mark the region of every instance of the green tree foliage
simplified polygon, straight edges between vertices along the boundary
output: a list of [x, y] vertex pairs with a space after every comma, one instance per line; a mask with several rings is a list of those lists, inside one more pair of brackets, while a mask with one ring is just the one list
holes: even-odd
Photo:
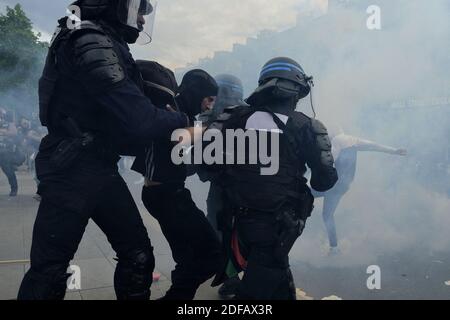
[[14, 8], [6, 7], [6, 13], [0, 15], [0, 103], [10, 109], [15, 110], [19, 113], [25, 115], [29, 115], [35, 112], [37, 107], [37, 89], [38, 81], [43, 67], [48, 46], [48, 44], [39, 41], [40, 34], [36, 34], [33, 30], [32, 25], [19, 3]]

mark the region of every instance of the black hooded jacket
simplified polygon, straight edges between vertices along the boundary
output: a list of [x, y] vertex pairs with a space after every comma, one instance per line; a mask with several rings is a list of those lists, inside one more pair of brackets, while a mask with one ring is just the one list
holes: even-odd
[[[162, 66], [155, 62], [143, 61], [136, 61], [139, 67], [144, 81], [144, 90], [147, 96], [160, 108], [166, 108], [167, 103], [171, 106], [188, 115], [192, 122], [201, 109], [201, 103], [205, 97], [217, 95], [218, 87], [213, 78], [206, 72], [202, 70], [194, 70], [187, 73], [184, 77], [181, 86], [177, 88], [175, 77], [172, 71]], [[177, 183], [184, 182], [187, 176], [187, 170], [184, 164], [178, 165], [174, 164], [171, 158], [171, 155], [174, 144], [171, 140], [169, 135], [163, 138], [156, 140], [147, 149], [142, 151], [136, 159], [132, 169], [142, 174], [150, 181], [162, 183]], [[174, 93], [177, 92], [176, 97], [168, 95], [166, 90], [158, 90], [156, 86], [161, 86]]]

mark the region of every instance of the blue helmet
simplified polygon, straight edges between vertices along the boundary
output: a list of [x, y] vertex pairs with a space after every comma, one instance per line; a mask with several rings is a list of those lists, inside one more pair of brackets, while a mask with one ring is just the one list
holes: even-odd
[[264, 65], [261, 71], [259, 79], [259, 86], [263, 85], [269, 81], [273, 79], [281, 79], [290, 81], [295, 83], [299, 87], [298, 98], [301, 99], [305, 97], [310, 93], [311, 89], [310, 83], [313, 77], [307, 77], [303, 69], [297, 62], [292, 59], [285, 57], [278, 57], [270, 60]]
[[220, 115], [223, 112], [224, 108], [237, 105], [244, 105], [244, 90], [243, 85], [241, 80], [235, 76], [228, 74], [221, 74], [214, 77], [218, 85], [219, 89], [216, 102], [212, 113], [216, 116]]
[[215, 79], [219, 87], [219, 93], [228, 98], [233, 98], [237, 101], [243, 101], [244, 90], [242, 82], [239, 78], [229, 74], [222, 74], [215, 77]]

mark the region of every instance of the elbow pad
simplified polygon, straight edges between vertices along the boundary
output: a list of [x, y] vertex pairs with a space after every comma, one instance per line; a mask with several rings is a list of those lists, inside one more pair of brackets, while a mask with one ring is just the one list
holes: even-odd
[[320, 121], [312, 120], [311, 127], [313, 132], [315, 153], [312, 166], [311, 186], [317, 191], [322, 192], [329, 190], [334, 186], [338, 179], [337, 173], [334, 167], [334, 159], [332, 155], [332, 145], [326, 128]]
[[320, 166], [333, 167], [334, 163], [334, 159], [332, 155], [332, 145], [330, 140], [328, 134], [326, 127], [320, 121], [312, 119], [311, 126], [313, 133], [314, 140], [314, 144], [316, 149], [316, 153], [318, 156], [316, 160]]
[[107, 35], [102, 33], [98, 30], [89, 30], [73, 40], [73, 47], [74, 63], [77, 73], [79, 71], [80, 79], [88, 91], [94, 93], [107, 89], [122, 81], [125, 77], [125, 72], [120, 63], [119, 56], [115, 49], [112, 41]]

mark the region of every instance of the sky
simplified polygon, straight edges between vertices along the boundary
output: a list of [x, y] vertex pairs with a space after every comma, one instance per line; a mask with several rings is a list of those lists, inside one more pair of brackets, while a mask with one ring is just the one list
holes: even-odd
[[[327, 0], [197, 0], [158, 0], [156, 19], [153, 36], [154, 40], [152, 44], [145, 46], [136, 46], [132, 48], [137, 58], [157, 60], [173, 69], [196, 63], [200, 58], [211, 57], [215, 51], [231, 50], [234, 43], [244, 43], [247, 38], [257, 35], [261, 30], [281, 30], [294, 26], [299, 12], [321, 12], [327, 9]], [[12, 6], [18, 3], [22, 5], [34, 24], [35, 29], [42, 33], [42, 38], [47, 40], [53, 32], [57, 19], [65, 14], [65, 7], [72, 1], [68, 0], [0, 0], [0, 10], [4, 11], [6, 5]], [[157, 0], [152, 0], [153, 4]]]

